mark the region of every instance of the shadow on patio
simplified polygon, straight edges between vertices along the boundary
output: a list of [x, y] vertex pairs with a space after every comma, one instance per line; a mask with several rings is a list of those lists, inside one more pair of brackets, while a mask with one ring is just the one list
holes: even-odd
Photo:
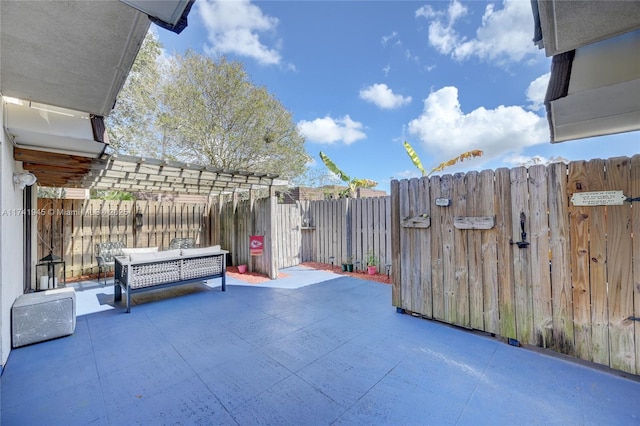
[[124, 307], [112, 303], [113, 286], [100, 287], [89, 282], [76, 285], [79, 312], [74, 335], [16, 349], [11, 353], [2, 378], [2, 425], [154, 424], [368, 424], [638, 424], [640, 420], [640, 382], [525, 349], [510, 346], [494, 339], [434, 322], [398, 314], [391, 304], [391, 286], [304, 268], [288, 268], [288, 277], [263, 286], [251, 286], [229, 279], [226, 293], [221, 293], [218, 280], [211, 281], [212, 289], [199, 285], [137, 295], [131, 314], [124, 313]]

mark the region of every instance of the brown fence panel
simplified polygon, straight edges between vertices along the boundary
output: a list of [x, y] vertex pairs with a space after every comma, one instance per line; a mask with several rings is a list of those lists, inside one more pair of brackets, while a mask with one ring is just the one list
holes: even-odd
[[[578, 161], [567, 164], [538, 165], [462, 175], [435, 176], [421, 181], [426, 187], [416, 185], [417, 180], [404, 180], [392, 183], [392, 216], [399, 224], [390, 224], [398, 241], [394, 246], [399, 258], [395, 263], [393, 304], [412, 313], [497, 334], [524, 344], [548, 348], [634, 374], [639, 373], [640, 329], [637, 319], [640, 308], [639, 282], [640, 244], [640, 211], [635, 203], [624, 202], [620, 205], [604, 199], [582, 207], [573, 196], [583, 192], [617, 191], [633, 198], [640, 190], [640, 156], [604, 160]], [[402, 221], [422, 214], [429, 199], [431, 225], [420, 231]], [[476, 230], [470, 224], [486, 222]]]
[[[76, 277], [97, 272], [97, 264], [95, 260], [95, 243], [122, 240], [127, 247], [147, 247], [156, 246], [167, 250], [171, 238], [183, 236], [194, 238], [198, 241], [205, 241], [203, 221], [206, 205], [186, 204], [173, 204], [144, 201], [38, 199], [37, 240], [37, 256], [39, 260], [51, 251], [65, 261], [66, 273], [67, 277]], [[135, 213], [142, 213], [142, 227], [135, 226]]]

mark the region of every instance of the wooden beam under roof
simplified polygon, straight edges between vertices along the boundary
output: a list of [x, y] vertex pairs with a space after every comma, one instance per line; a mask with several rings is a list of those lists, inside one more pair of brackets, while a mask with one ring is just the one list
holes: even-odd
[[93, 158], [45, 152], [20, 148], [14, 148], [14, 160], [23, 162], [23, 167], [36, 175], [40, 186], [83, 188], [106, 190], [119, 190], [131, 192], [145, 192], [179, 194], [217, 195], [234, 191], [270, 187], [276, 180], [282, 184], [275, 174], [225, 170], [208, 166], [194, 165], [173, 161], [124, 156], [115, 156], [100, 158]]

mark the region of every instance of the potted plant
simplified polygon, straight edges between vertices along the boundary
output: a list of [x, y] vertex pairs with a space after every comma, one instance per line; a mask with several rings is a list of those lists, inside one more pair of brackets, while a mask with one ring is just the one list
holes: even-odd
[[351, 256], [350, 256], [346, 258], [342, 265], [342, 270], [348, 272], [353, 272], [353, 261]]
[[373, 250], [369, 250], [367, 253], [366, 258], [367, 268], [368, 274], [373, 275], [377, 273], [377, 265], [379, 264], [379, 260], [377, 255]]
[[347, 259], [347, 272], [353, 272], [353, 258], [350, 256], [348, 256]]

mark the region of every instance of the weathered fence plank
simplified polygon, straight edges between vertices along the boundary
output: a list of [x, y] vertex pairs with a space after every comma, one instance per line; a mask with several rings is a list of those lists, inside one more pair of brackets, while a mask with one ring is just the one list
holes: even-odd
[[402, 219], [400, 211], [400, 183], [396, 180], [392, 180], [390, 184], [391, 195], [390, 196], [390, 222], [391, 236], [392, 268], [391, 272], [392, 276], [392, 305], [398, 308], [402, 308], [402, 286], [403, 280], [401, 268], [403, 258], [401, 250], [401, 228], [400, 223]]
[[530, 244], [531, 224], [528, 197], [528, 181], [527, 168], [519, 167], [511, 170], [511, 184], [512, 206], [511, 212], [513, 221], [512, 228], [514, 271], [515, 305], [517, 338], [521, 343], [534, 344], [533, 333], [533, 316], [531, 274], [530, 254], [532, 249], [530, 245], [524, 248], [519, 248], [518, 241], [523, 241], [526, 233], [526, 242]]
[[[632, 276], [633, 288], [634, 311], [629, 315], [637, 320], [633, 320], [635, 333], [635, 374], [640, 374], [640, 321], [636, 318], [640, 318], [640, 201], [635, 201], [635, 204], [631, 203], [632, 207], [632, 222], [633, 244], [632, 249], [633, 253], [632, 262], [633, 278]], [[626, 195], [630, 198], [636, 198], [640, 197], [640, 154], [636, 154], [631, 159], [630, 192]]]
[[[412, 244], [413, 240], [410, 228], [400, 227], [400, 251], [403, 255], [401, 267], [402, 284], [401, 282], [402, 291], [400, 295], [402, 306], [410, 310], [413, 308], [413, 291], [414, 279], [412, 271], [415, 260], [412, 250]], [[415, 215], [411, 209], [409, 188], [411, 181], [404, 180], [400, 182], [399, 191], [399, 213], [401, 219]]]
[[[422, 268], [410, 267], [407, 271], [411, 283], [410, 290], [411, 294], [410, 299], [410, 310], [413, 312], [420, 312], [424, 301], [424, 291], [421, 278]], [[422, 228], [405, 228], [407, 231], [407, 246], [409, 265], [421, 264], [421, 246]], [[407, 200], [409, 204], [406, 211], [408, 216], [415, 216], [421, 214], [418, 210], [422, 207], [419, 199], [420, 192], [419, 181], [417, 178], [409, 179], [408, 195]]]
[[549, 166], [548, 179], [548, 190], [549, 224], [550, 228], [549, 243], [551, 254], [552, 307], [553, 315], [553, 349], [561, 353], [574, 355], [573, 300], [572, 296], [570, 251], [569, 240], [569, 210], [567, 192], [567, 166], [563, 163], [556, 163]]
[[[589, 215], [589, 251], [587, 258], [589, 265], [589, 282], [591, 305], [590, 315], [591, 333], [591, 359], [595, 362], [608, 365], [610, 361], [609, 344], [608, 312], [607, 278], [606, 273], [606, 260], [607, 256], [606, 237], [604, 230], [606, 230], [606, 206], [594, 206], [585, 208]], [[605, 161], [600, 159], [590, 160], [586, 165], [587, 187], [592, 191], [602, 191], [605, 187]]]
[[442, 218], [445, 208], [436, 205], [436, 199], [447, 197], [442, 190], [442, 184], [440, 176], [434, 176], [430, 178], [431, 194], [431, 201], [430, 210], [431, 224], [427, 231], [431, 236], [431, 275], [432, 287], [433, 309], [433, 318], [443, 321], [445, 320], [445, 289], [444, 278], [443, 245]]
[[[483, 311], [484, 330], [496, 334], [500, 334], [499, 321], [499, 302], [498, 279], [497, 238], [497, 229], [495, 226], [490, 229], [482, 231], [481, 236], [481, 246]], [[490, 170], [485, 170], [480, 173], [480, 187], [478, 193], [479, 213], [484, 216], [492, 215], [495, 221], [495, 200], [496, 196], [494, 188], [494, 172]]]
[[[484, 319], [484, 312], [483, 275], [482, 270], [483, 266], [482, 257], [482, 230], [465, 229], [461, 231], [459, 227], [456, 227], [457, 231], [461, 233], [467, 241], [468, 253], [468, 263], [469, 311], [469, 326], [474, 329], [481, 330], [485, 330]], [[473, 171], [466, 174], [464, 184], [466, 188], [466, 217], [477, 217], [482, 215], [480, 193], [480, 176], [478, 172]]]
[[[427, 229], [416, 228], [416, 232], [419, 234], [420, 256], [420, 262], [421, 268], [417, 268], [419, 277], [419, 284], [422, 294], [422, 298], [421, 307], [419, 311], [428, 317], [433, 317], [433, 302], [431, 273], [432, 269], [431, 246], [431, 230]], [[422, 177], [418, 183], [419, 197], [418, 202], [420, 214], [427, 215], [431, 215], [431, 205], [429, 181], [429, 177]]]
[[547, 348], [553, 344], [553, 319], [551, 295], [549, 241], [548, 202], [547, 169], [544, 165], [535, 165], [528, 168], [529, 178], [530, 229], [531, 251], [531, 271], [533, 320], [534, 334], [533, 338], [537, 346]]
[[[455, 229], [453, 226], [453, 215], [451, 214], [450, 207], [441, 208], [442, 214], [441, 218], [442, 245], [443, 279], [444, 287], [444, 317], [445, 321], [455, 324], [457, 320], [456, 318], [457, 310], [456, 292], [455, 259], [454, 246], [455, 242], [454, 235]], [[447, 199], [452, 200], [453, 196], [453, 175], [444, 175], [440, 180], [442, 197]]]
[[[571, 265], [573, 289], [573, 310], [575, 345], [576, 357], [592, 361], [591, 314], [591, 289], [589, 283], [589, 215], [591, 207], [572, 205], [569, 210], [570, 219]], [[588, 185], [586, 161], [570, 162], [568, 181], [568, 195], [578, 192], [583, 192], [593, 190]]]
[[[631, 210], [629, 202], [622, 205], [607, 206], [607, 240], [612, 242], [607, 247], [607, 267], [609, 299], [610, 352], [612, 368], [628, 372], [635, 372], [635, 362], [634, 322], [627, 319], [633, 315], [633, 300], [632, 267], [630, 253], [632, 253], [631, 230]], [[624, 194], [630, 194], [630, 159], [625, 157], [619, 157], [606, 160], [607, 185], [603, 190], [622, 190]]]
[[453, 225], [453, 218], [456, 216], [465, 216], [467, 208], [467, 192], [465, 180], [465, 175], [461, 173], [456, 173], [453, 178], [453, 189], [452, 202], [453, 206], [448, 209], [450, 213], [450, 221], [453, 237], [453, 287], [452, 292], [455, 303], [455, 309], [454, 324], [469, 328], [470, 326], [469, 285], [468, 243], [467, 236], [469, 231], [456, 229]]
[[506, 338], [517, 339], [516, 325], [515, 288], [513, 253], [513, 249], [509, 242], [512, 237], [512, 212], [510, 171], [504, 168], [496, 169], [496, 176], [495, 185], [497, 199], [496, 204], [496, 215], [498, 238], [498, 265], [500, 266], [498, 276], [500, 331], [500, 335]]

